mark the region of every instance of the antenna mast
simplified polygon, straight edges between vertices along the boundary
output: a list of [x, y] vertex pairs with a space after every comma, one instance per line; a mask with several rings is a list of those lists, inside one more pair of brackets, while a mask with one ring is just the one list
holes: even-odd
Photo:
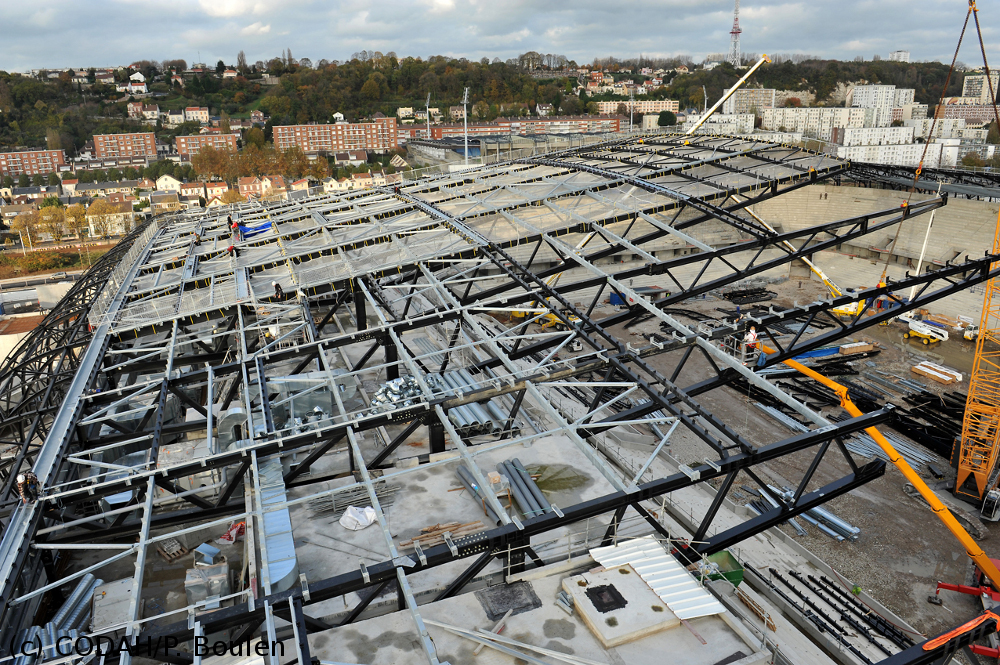
[[735, 0], [734, 19], [733, 26], [730, 33], [731, 37], [731, 44], [729, 54], [727, 60], [735, 69], [741, 66], [741, 52], [740, 41], [741, 29], [739, 25], [739, 0]]
[[431, 94], [432, 93], [428, 92], [426, 104], [425, 106], [427, 115], [426, 119], [427, 127], [427, 140], [431, 140], [430, 123], [429, 103], [430, 103]]

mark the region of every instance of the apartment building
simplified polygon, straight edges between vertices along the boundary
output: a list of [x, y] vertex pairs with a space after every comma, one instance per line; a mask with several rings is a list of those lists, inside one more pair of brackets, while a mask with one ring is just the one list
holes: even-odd
[[902, 108], [914, 103], [915, 89], [897, 88], [893, 85], [864, 85], [853, 88], [850, 94], [851, 106], [855, 107], [875, 109], [872, 125], [879, 127], [889, 126], [894, 118], [894, 109]]
[[274, 146], [280, 150], [297, 147], [308, 153], [330, 153], [348, 150], [365, 150], [383, 153], [398, 148], [398, 130], [396, 117], [386, 118], [376, 118], [373, 122], [357, 123], [316, 124], [275, 126], [273, 130]]
[[795, 132], [799, 132], [808, 137], [829, 140], [833, 129], [837, 127], [873, 127], [876, 109], [853, 107], [802, 107], [800, 108], [786, 108], [764, 109], [762, 116], [762, 129]]
[[914, 126], [898, 127], [858, 127], [834, 128], [831, 134], [830, 143], [846, 146], [868, 146], [890, 144], [912, 143], [914, 136]]
[[749, 88], [738, 90], [723, 103], [722, 112], [729, 115], [752, 113], [761, 114], [764, 109], [774, 108], [776, 89]]
[[[963, 83], [963, 88], [962, 97], [969, 98], [976, 98], [979, 104], [991, 104], [989, 85], [988, 87], [985, 74], [970, 74], [965, 76]], [[990, 72], [990, 77], [994, 95], [1000, 93], [1000, 72]]]
[[955, 119], [961, 118], [965, 120], [966, 125], [977, 126], [983, 126], [994, 121], [995, 117], [994, 107], [991, 105], [976, 105], [954, 104], [947, 104], [938, 106], [936, 113], [938, 118]]
[[912, 103], [896, 107], [892, 109], [892, 121], [902, 120], [921, 119], [926, 118], [928, 113], [928, 105], [924, 104]]
[[909, 63], [910, 61], [910, 52], [906, 50], [899, 50], [890, 52], [888, 59], [890, 61]]
[[152, 132], [94, 135], [94, 157], [98, 159], [143, 156], [156, 158], [157, 154], [155, 138]]
[[624, 105], [627, 112], [631, 112], [635, 114], [651, 114], [666, 111], [677, 113], [679, 110], [679, 102], [672, 100], [627, 100], [623, 101], [608, 101], [596, 102], [598, 107], [598, 113], [602, 115], [610, 115], [618, 113], [618, 109], [620, 105]]
[[23, 174], [30, 176], [38, 174], [43, 175], [59, 171], [66, 163], [66, 157], [63, 150], [25, 150], [27, 151], [0, 152], [0, 174], [13, 177]]
[[[943, 145], [939, 143], [911, 143], [909, 144], [841, 146], [836, 146], [836, 157], [854, 162], [877, 163], [915, 167], [919, 165], [922, 159], [925, 168], [936, 168], [941, 164], [942, 150]], [[926, 156], [923, 154], [926, 147]]]
[[497, 119], [496, 123], [502, 129], [507, 128], [506, 133], [526, 135], [539, 133], [546, 134], [605, 133], [621, 131], [621, 123], [623, 119], [619, 116], [601, 116], [566, 116], [523, 118]]
[[967, 124], [964, 118], [940, 118], [936, 120], [924, 118], [926, 119], [904, 120], [904, 126], [914, 128], [914, 138], [925, 139], [929, 137], [933, 124], [933, 138], [952, 138], [958, 136], [957, 132], [964, 130]]
[[217, 150], [229, 152], [236, 152], [238, 135], [234, 134], [198, 134], [200, 135], [180, 136], [176, 137], [175, 147], [182, 160], [188, 160], [206, 146], [210, 146]]

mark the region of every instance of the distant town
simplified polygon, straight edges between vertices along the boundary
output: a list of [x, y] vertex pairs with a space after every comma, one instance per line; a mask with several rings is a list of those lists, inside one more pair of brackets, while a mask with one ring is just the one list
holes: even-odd
[[[318, 191], [341, 192], [399, 183], [426, 167], [512, 156], [531, 142], [617, 135], [628, 132], [681, 132], [701, 121], [703, 113], [757, 56], [747, 54], [736, 68], [720, 54], [697, 64], [690, 61], [598, 61], [582, 67], [557, 55], [530, 52], [506, 62], [403, 58], [376, 52], [357, 53], [350, 62], [295, 60], [289, 50], [279, 58], [250, 65], [241, 52], [235, 65], [140, 61], [127, 66], [54, 69], [0, 74], [0, 213], [5, 230], [42, 240], [119, 236], [132, 228], [137, 217], [190, 207], [212, 207], [250, 200], [282, 200]], [[929, 78], [941, 79], [941, 63], [911, 63], [907, 51], [895, 51], [886, 58], [851, 64], [861, 73], [884, 72], [879, 83], [862, 80], [767, 88], [768, 78], [779, 84], [820, 61], [777, 56], [700, 125], [698, 132], [801, 145], [851, 161], [925, 168], [984, 168], [996, 165], [998, 139], [990, 96], [997, 93], [1000, 74], [966, 71], [951, 84], [957, 94], [938, 100], [933, 83], [920, 90], [884, 82], [903, 67], [923, 67]], [[341, 86], [342, 94], [322, 96], [316, 90], [326, 81]], [[469, 89], [467, 103], [450, 103]], [[53, 116], [61, 119], [63, 129], [52, 126]]]

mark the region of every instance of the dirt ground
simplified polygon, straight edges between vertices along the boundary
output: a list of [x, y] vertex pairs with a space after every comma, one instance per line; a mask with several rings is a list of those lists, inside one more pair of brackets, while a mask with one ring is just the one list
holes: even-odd
[[[934, 516], [926, 504], [903, 493], [904, 478], [899, 470], [889, 463], [884, 476], [847, 495], [830, 501], [826, 507], [862, 530], [858, 541], [837, 542], [801, 520], [809, 534], [801, 538], [788, 526], [781, 528], [922, 632], [932, 635], [960, 624], [981, 610], [978, 598], [942, 591], [943, 606], [927, 603], [938, 581], [971, 583], [972, 565], [958, 541]], [[904, 324], [896, 323], [886, 327], [874, 326], [846, 341], [878, 341], [882, 352], [870, 360], [878, 370], [921, 381], [935, 392], [967, 390], [974, 344], [955, 338], [929, 347], [903, 338]], [[699, 396], [697, 400], [753, 444], [772, 443], [793, 436], [793, 432], [764, 414], [734, 389], [726, 387]], [[814, 450], [808, 450], [756, 468], [763, 481], [780, 486], [795, 487], [813, 459]], [[821, 283], [789, 281], [769, 286], [779, 297], [761, 305], [789, 306], [826, 297], [826, 290]], [[962, 383], [942, 386], [912, 374], [909, 367], [925, 359], [958, 369], [966, 374]], [[809, 491], [849, 474], [851, 470], [840, 452], [832, 448], [819, 466]], [[692, 435], [677, 430], [671, 442], [671, 453], [682, 460], [699, 461], [713, 452]], [[978, 516], [977, 508], [959, 501], [943, 488], [948, 480], [954, 481], [954, 471], [942, 457], [937, 466], [951, 473], [943, 482], [932, 478], [925, 467], [917, 470], [948, 504]], [[709, 365], [694, 354], [675, 383], [683, 387], [713, 375]], [[723, 316], [715, 308], [735, 309], [731, 302], [710, 298], [682, 303], [681, 307], [714, 316]], [[659, 331], [658, 322], [650, 320], [626, 330], [620, 326], [613, 330], [624, 339]], [[986, 536], [980, 543], [986, 552], [1000, 556], [1000, 527], [989, 523]], [[648, 359], [652, 365], [669, 377], [681, 355], [673, 352]], [[757, 488], [748, 475], [740, 474], [729, 497], [742, 505], [750, 500], [742, 486]], [[824, 416], [844, 413], [840, 406], [821, 410]], [[861, 359], [857, 370], [873, 370]], [[684, 324], [693, 324], [691, 320], [677, 317]]]

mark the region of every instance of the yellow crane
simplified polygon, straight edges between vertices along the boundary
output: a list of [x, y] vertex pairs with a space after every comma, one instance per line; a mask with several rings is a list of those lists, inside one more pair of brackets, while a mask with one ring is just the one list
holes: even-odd
[[[886, 454], [891, 462], [900, 470], [906, 479], [928, 503], [934, 513], [945, 526], [960, 542], [981, 573], [987, 578], [994, 588], [1000, 590], [1000, 573], [993, 561], [974, 540], [937, 496], [883, 435], [874, 426], [865, 430]], [[834, 391], [840, 399], [842, 407], [853, 417], [859, 417], [865, 414], [849, 399], [848, 388], [840, 384], [793, 359], [783, 361], [782, 363], [817, 381]], [[775, 351], [761, 344], [761, 349], [766, 353], [774, 353]]]

